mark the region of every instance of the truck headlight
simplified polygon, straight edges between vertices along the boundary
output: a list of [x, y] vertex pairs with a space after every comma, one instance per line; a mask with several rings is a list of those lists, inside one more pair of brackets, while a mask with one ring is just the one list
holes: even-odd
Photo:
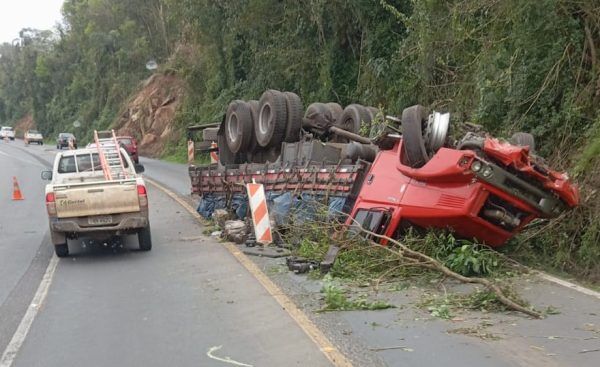
[[483, 177], [487, 177], [486, 178], [490, 177], [493, 173], [493, 171], [491, 167], [489, 166], [485, 166], [482, 173]]

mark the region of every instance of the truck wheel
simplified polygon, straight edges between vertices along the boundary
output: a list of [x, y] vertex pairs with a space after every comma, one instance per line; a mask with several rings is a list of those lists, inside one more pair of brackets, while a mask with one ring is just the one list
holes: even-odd
[[302, 126], [303, 108], [302, 102], [300, 98], [297, 94], [290, 92], [284, 92], [286, 100], [287, 120], [284, 141], [287, 142], [295, 142], [299, 141], [300, 137], [300, 131]]
[[414, 105], [403, 110], [401, 121], [402, 121], [402, 133], [403, 137], [402, 142], [404, 153], [403, 163], [413, 168], [421, 168], [429, 159], [425, 146], [423, 135], [423, 129], [428, 116], [424, 107], [420, 105]]
[[267, 90], [262, 95], [259, 102], [259, 116], [258, 123], [254, 126], [257, 139], [260, 146], [265, 147], [280, 145], [285, 135], [287, 119], [287, 104], [285, 95], [279, 91], [273, 90]]
[[225, 133], [226, 141], [230, 149], [234, 153], [240, 152], [245, 152], [250, 142], [253, 127], [251, 111], [250, 108], [246, 102], [239, 100], [235, 100], [230, 103], [227, 111], [226, 118]]
[[66, 243], [62, 244], [56, 244], [54, 245], [55, 249], [55, 254], [56, 252], [57, 257], [62, 258], [66, 257], [69, 255], [69, 251], [68, 244]]
[[515, 145], [522, 146], [528, 146], [530, 150], [530, 152], [535, 152], [536, 147], [535, 144], [535, 139], [532, 134], [523, 132], [518, 132], [514, 134], [513, 134], [510, 140], [511, 143]]
[[328, 122], [332, 122], [332, 114], [330, 110], [326, 104], [318, 102], [316, 102], [309, 105], [305, 113], [305, 118], [311, 119], [319, 121], [323, 120], [327, 120]]
[[252, 118], [252, 123], [253, 127], [250, 142], [248, 148], [248, 152], [251, 153], [257, 151], [260, 147], [257, 140], [255, 130], [255, 125], [258, 124], [259, 105], [259, 101], [255, 100], [246, 101], [249, 106]]
[[236, 154], [232, 152], [227, 144], [226, 139], [224, 135], [219, 135], [217, 140], [218, 154], [219, 161], [223, 166], [234, 164], [236, 163]]
[[369, 113], [371, 117], [371, 121], [373, 121], [376, 117], [379, 112], [379, 109], [375, 107], [369, 106], [370, 107], [366, 107], [366, 108]]
[[141, 251], [149, 251], [152, 249], [152, 245], [151, 234], [150, 226], [148, 225], [147, 227], [143, 228], [138, 231], [138, 237], [139, 247]]
[[[370, 124], [371, 120], [371, 116], [368, 110], [364, 106], [357, 104], [351, 104], [344, 109], [338, 121], [334, 125], [342, 129], [356, 134], [360, 133], [361, 123]], [[339, 143], [344, 143], [348, 142], [348, 139], [336, 136], [335, 135], [333, 141]]]
[[337, 103], [331, 102], [325, 104], [329, 110], [332, 118], [334, 122], [339, 120], [343, 112], [343, 108]]

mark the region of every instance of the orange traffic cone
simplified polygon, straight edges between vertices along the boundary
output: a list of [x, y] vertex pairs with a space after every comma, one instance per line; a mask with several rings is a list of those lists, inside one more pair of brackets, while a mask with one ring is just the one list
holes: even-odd
[[20, 190], [16, 177], [13, 177], [13, 195], [12, 200], [23, 200], [24, 198]]

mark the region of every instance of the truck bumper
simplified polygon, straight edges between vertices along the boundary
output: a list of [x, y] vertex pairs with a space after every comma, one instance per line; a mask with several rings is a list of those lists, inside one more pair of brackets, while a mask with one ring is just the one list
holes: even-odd
[[65, 233], [69, 237], [77, 237], [78, 235], [94, 237], [103, 237], [115, 235], [129, 234], [137, 231], [138, 229], [147, 227], [149, 224], [148, 216], [144, 216], [139, 213], [123, 214], [113, 215], [113, 224], [107, 225], [90, 225], [88, 221], [88, 217], [66, 218], [50, 218], [50, 229], [54, 232]]

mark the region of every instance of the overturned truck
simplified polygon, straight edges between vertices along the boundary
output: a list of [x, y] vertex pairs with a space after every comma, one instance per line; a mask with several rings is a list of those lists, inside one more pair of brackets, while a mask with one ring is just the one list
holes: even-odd
[[449, 228], [461, 237], [499, 247], [536, 218], [551, 218], [579, 204], [578, 190], [565, 173], [552, 170], [535, 152], [535, 141], [529, 133], [517, 133], [508, 141], [489, 137], [474, 128], [458, 138], [452, 138], [450, 132], [450, 117], [449, 113], [429, 112], [419, 105], [406, 108], [400, 117], [386, 116], [376, 108], [354, 104], [343, 108], [335, 103], [312, 103], [305, 112], [300, 98], [295, 93], [267, 90], [257, 102], [236, 100], [230, 103], [221, 123], [190, 127], [190, 138], [197, 131], [202, 131], [202, 140], [195, 143], [198, 152], [218, 152], [218, 162], [204, 165], [190, 164], [189, 171], [193, 193], [200, 196], [199, 213], [209, 218], [215, 208], [228, 208], [241, 218], [247, 215], [247, 200], [244, 185], [251, 182], [263, 183], [270, 209], [277, 223], [285, 222], [291, 210], [305, 206], [307, 202], [316, 200], [327, 205], [331, 214], [344, 213], [348, 226], [360, 226], [369, 231], [397, 239], [408, 227], [431, 228]]

